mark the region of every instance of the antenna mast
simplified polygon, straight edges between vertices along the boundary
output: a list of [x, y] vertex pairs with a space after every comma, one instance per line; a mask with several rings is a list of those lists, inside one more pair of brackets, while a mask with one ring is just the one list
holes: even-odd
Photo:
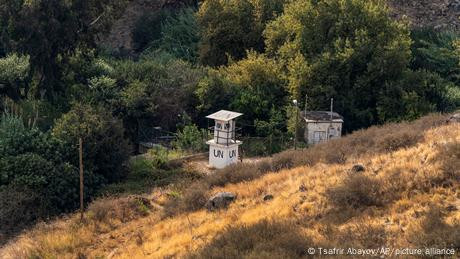
[[305, 97], [305, 101], [304, 112], [304, 116], [306, 116], [307, 110], [308, 98], [308, 94], [306, 94]]
[[330, 119], [332, 123], [333, 113], [333, 98], [331, 98], [330, 114]]

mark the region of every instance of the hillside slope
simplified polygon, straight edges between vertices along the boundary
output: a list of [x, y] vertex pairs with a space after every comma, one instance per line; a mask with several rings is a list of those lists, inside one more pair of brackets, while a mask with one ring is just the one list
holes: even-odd
[[[124, 258], [293, 258], [309, 255], [307, 248], [313, 247], [318, 255], [319, 247], [340, 248], [354, 248], [373, 249], [382, 247], [395, 248], [456, 248], [456, 256], [460, 253], [460, 154], [460, 123], [446, 124], [446, 116], [432, 115], [411, 123], [391, 124], [360, 131], [343, 138], [302, 151], [289, 151], [257, 164], [239, 165], [210, 178], [197, 181], [215, 182], [210, 189], [193, 189], [198, 185], [190, 185], [181, 191], [183, 199], [191, 195], [197, 199], [202, 196], [192, 194], [201, 191], [208, 197], [217, 192], [224, 191], [236, 193], [237, 199], [226, 209], [210, 212], [203, 208], [195, 210], [177, 205], [176, 210], [168, 211], [170, 200], [179, 195], [172, 189], [157, 190], [147, 200], [133, 197], [103, 200], [92, 204], [83, 223], [79, 223], [77, 215], [46, 225], [40, 225], [0, 251], [1, 258]], [[263, 172], [282, 168], [277, 173], [269, 172], [245, 178], [242, 172], [253, 174], [256, 167]], [[217, 177], [227, 177], [229, 183], [217, 183]], [[454, 250], [442, 250], [448, 253]]]
[[417, 27], [433, 27], [437, 29], [443, 29], [460, 31], [460, 0], [388, 0], [389, 6], [392, 8], [392, 12], [395, 18], [402, 19], [404, 16], [408, 18], [412, 26]]

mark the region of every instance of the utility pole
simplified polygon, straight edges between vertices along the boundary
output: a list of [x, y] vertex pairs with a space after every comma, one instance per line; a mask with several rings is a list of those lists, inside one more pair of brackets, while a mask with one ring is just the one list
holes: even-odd
[[298, 104], [297, 100], [293, 100], [293, 102], [295, 106], [296, 110], [295, 127], [294, 145], [294, 147], [295, 151], [297, 148], [297, 143], [298, 127], [298, 121], [299, 113]]
[[304, 111], [304, 115], [305, 117], [307, 112], [308, 98], [308, 94], [306, 94], [305, 97], [305, 102]]
[[83, 165], [83, 141], [81, 136], [79, 139], [79, 156], [80, 174], [80, 214], [81, 212], [80, 218], [81, 222], [83, 219], [84, 207], [83, 194], [84, 196], [83, 190], [84, 192], [84, 184]]
[[328, 127], [327, 138], [328, 140], [331, 139], [331, 132], [330, 132], [332, 127], [333, 117], [333, 98], [331, 98], [330, 111], [330, 126]]

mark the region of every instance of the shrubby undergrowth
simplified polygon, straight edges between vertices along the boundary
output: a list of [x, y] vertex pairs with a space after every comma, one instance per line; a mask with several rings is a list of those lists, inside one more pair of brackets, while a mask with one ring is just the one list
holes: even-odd
[[78, 136], [82, 136], [84, 140], [85, 183], [85, 202], [90, 201], [103, 184], [119, 181], [123, 178], [126, 172], [123, 165], [131, 151], [124, 138], [121, 124], [108, 115], [86, 107], [77, 105], [70, 113], [63, 116], [57, 124], [53, 133], [40, 131], [39, 129], [26, 127], [21, 118], [11, 114], [3, 114], [0, 120], [0, 199], [2, 203], [0, 210], [0, 223], [4, 226], [1, 231], [7, 233], [18, 230], [39, 219], [46, 219], [61, 213], [71, 211], [79, 206]]

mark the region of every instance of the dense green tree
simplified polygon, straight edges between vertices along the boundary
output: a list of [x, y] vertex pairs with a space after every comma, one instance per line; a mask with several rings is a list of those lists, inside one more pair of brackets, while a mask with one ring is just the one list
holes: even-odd
[[[287, 93], [285, 89], [285, 81], [281, 76], [280, 69], [277, 63], [273, 60], [268, 58], [264, 55], [253, 52], [249, 52], [247, 58], [231, 64], [227, 67], [223, 67], [218, 70], [211, 70], [208, 75], [200, 83], [196, 92], [198, 96], [199, 102], [198, 109], [205, 113], [210, 113], [220, 109], [229, 109], [244, 113], [244, 115], [240, 120], [243, 125], [253, 126], [256, 120], [261, 126], [263, 121], [269, 124], [272, 116], [279, 115], [271, 110], [275, 109], [279, 110], [284, 115], [283, 107], [286, 103]], [[245, 130], [249, 132], [255, 133], [255, 127], [246, 127]]]
[[[126, 170], [123, 166], [124, 162], [128, 159], [131, 153], [131, 149], [129, 143], [124, 135], [123, 125], [121, 121], [113, 117], [111, 113], [102, 107], [94, 107], [89, 105], [75, 104], [70, 111], [57, 120], [53, 129], [53, 136], [62, 141], [70, 144], [73, 149], [74, 154], [78, 154], [77, 149], [78, 140], [81, 136], [84, 142], [85, 167], [96, 174], [103, 176], [109, 183], [119, 181], [125, 176]], [[77, 164], [78, 156], [74, 156], [71, 162]]]
[[176, 58], [182, 59], [196, 64], [198, 57], [198, 44], [200, 37], [199, 29], [194, 9], [190, 8], [184, 8], [186, 9], [179, 10], [176, 14], [167, 17], [162, 25], [161, 35], [161, 39], [159, 44], [159, 48], [161, 51], [165, 51], [171, 54]]
[[460, 65], [459, 67], [460, 57], [455, 54], [455, 41], [460, 35], [454, 32], [436, 31], [430, 28], [415, 29], [411, 33], [411, 37], [413, 41], [412, 48], [412, 55], [411, 68], [415, 70], [419, 69], [423, 69], [438, 73], [441, 76], [445, 79], [451, 81], [460, 86]]
[[199, 50], [200, 59], [203, 64], [214, 66], [222, 65], [228, 63], [228, 56], [238, 60], [245, 57], [246, 50], [252, 49], [261, 52], [264, 50], [264, 42], [262, 37], [262, 33], [267, 23], [282, 12], [284, 0], [207, 0], [202, 3], [198, 13], [198, 20], [201, 30], [201, 40]]
[[451, 110], [455, 107], [455, 100], [447, 95], [447, 87], [455, 87], [452, 83], [444, 79], [435, 73], [424, 70], [420, 70], [416, 71], [406, 70], [402, 79], [395, 82], [391, 85], [385, 85], [381, 90], [379, 101], [377, 107], [379, 118], [384, 121], [390, 121], [411, 120], [416, 119], [430, 112], [443, 111], [443, 112]]
[[[9, 114], [3, 114], [0, 118], [0, 204], [0, 223], [10, 223], [0, 230], [0, 234], [20, 229], [23, 225], [27, 225], [38, 219], [45, 219], [55, 215], [75, 209], [79, 203], [79, 173], [76, 165], [71, 163], [78, 154], [75, 149], [73, 143], [66, 143], [54, 138], [51, 134], [42, 132], [35, 128], [27, 127], [23, 122], [22, 118]], [[85, 171], [85, 200], [89, 201], [94, 196], [95, 190], [101, 186], [101, 178], [89, 171]]]
[[116, 85], [113, 102], [106, 99], [105, 102], [111, 102], [115, 105], [111, 105], [115, 115], [123, 119], [126, 130], [132, 141], [136, 143], [141, 141], [139, 134], [142, 130], [160, 126], [165, 130], [175, 131], [177, 123], [181, 121], [180, 114], [190, 114], [194, 120], [196, 117], [194, 92], [200, 79], [204, 73], [201, 68], [195, 68], [190, 64], [184, 61], [178, 60], [168, 60], [163, 63], [153, 59], [144, 59], [137, 62], [131, 61], [118, 61], [113, 63], [114, 72], [109, 76], [116, 80]]
[[265, 34], [268, 53], [278, 59], [285, 70], [289, 83], [289, 89], [294, 99], [303, 100], [306, 93], [310, 96], [309, 109], [327, 109], [331, 97], [335, 98], [335, 109], [344, 115], [346, 119], [346, 128], [349, 130], [367, 126], [384, 121], [378, 115], [377, 104], [382, 97], [382, 89], [392, 86], [399, 87], [394, 82], [402, 77], [410, 59], [410, 41], [408, 29], [405, 25], [390, 18], [388, 14], [388, 9], [381, 2], [358, 0], [335, 0], [315, 1], [311, 0], [290, 3], [285, 8], [284, 14], [270, 24], [266, 29]]
[[58, 92], [62, 92], [65, 87], [60, 81], [67, 68], [68, 58], [73, 55], [76, 49], [83, 49], [96, 47], [96, 36], [108, 31], [114, 18], [119, 15], [126, 0], [73, 0], [69, 1], [57, 0], [38, 0], [34, 1], [18, 0], [4, 0], [0, 5], [0, 41], [4, 43], [7, 52], [13, 51], [30, 57], [31, 78], [34, 78], [34, 86], [25, 89], [25, 96], [31, 88], [35, 97], [44, 95], [51, 97]]
[[257, 54], [251, 51], [247, 58], [222, 69], [222, 72], [229, 81], [236, 85], [237, 89], [236, 95], [230, 104], [231, 108], [245, 114], [245, 116], [242, 120], [253, 126], [255, 120], [262, 121], [270, 121], [271, 115], [277, 113], [272, 113], [272, 108], [282, 111], [286, 101], [287, 93], [285, 90], [285, 82], [281, 76], [280, 70], [278, 64], [273, 60], [268, 58], [264, 55]]

